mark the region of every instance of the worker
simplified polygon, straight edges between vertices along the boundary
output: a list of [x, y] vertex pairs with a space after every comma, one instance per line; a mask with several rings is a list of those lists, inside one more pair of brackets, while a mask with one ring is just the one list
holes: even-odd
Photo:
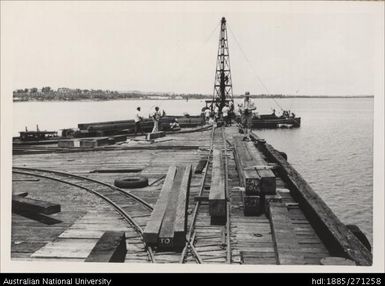
[[[159, 130], [159, 123], [160, 119], [162, 116], [159, 110], [159, 108], [160, 107], [156, 106], [154, 111], [151, 116], [153, 120], [154, 124], [154, 126], [152, 132], [153, 133], [158, 132]], [[163, 113], [165, 113], [164, 110]]]
[[231, 121], [234, 117], [235, 120], [234, 104], [234, 100], [232, 98], [229, 103], [229, 117], [228, 115], [229, 120], [229, 124], [231, 127]]
[[225, 104], [225, 105], [222, 109], [222, 117], [225, 124], [226, 127], [229, 123], [229, 113], [230, 109], [228, 105], [229, 104]]
[[174, 118], [173, 122], [170, 123], [170, 129], [173, 131], [179, 130], [181, 129], [179, 124], [177, 118]]
[[141, 134], [143, 135], [144, 133], [142, 128], [143, 116], [141, 112], [141, 107], [137, 107], [137, 111], [135, 115], [134, 122], [135, 120], [135, 126], [134, 133], [136, 137], [138, 131], [140, 130]]
[[205, 121], [207, 125], [209, 122], [211, 112], [210, 108], [206, 107], [206, 109], [204, 111]]
[[240, 110], [242, 118], [243, 129], [247, 131], [243, 133], [247, 135], [244, 138], [245, 142], [250, 140], [250, 133], [252, 125], [252, 116], [253, 118], [252, 112], [257, 109], [256, 108], [254, 104], [250, 99], [250, 98], [247, 92]]
[[215, 104], [214, 109], [215, 121], [217, 122], [219, 118], [219, 108], [218, 104]]

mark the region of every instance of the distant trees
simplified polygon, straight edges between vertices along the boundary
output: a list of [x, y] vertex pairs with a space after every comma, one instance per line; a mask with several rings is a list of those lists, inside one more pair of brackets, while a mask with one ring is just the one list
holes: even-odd
[[33, 89], [32, 87], [30, 91], [31, 93], [35, 93], [39, 90], [35, 87]]
[[49, 93], [51, 91], [51, 87], [47, 86], [45, 87], [43, 87], [42, 90], [43, 93]]

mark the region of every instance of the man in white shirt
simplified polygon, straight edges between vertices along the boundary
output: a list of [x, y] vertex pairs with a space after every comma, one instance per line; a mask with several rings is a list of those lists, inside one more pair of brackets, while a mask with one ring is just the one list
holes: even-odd
[[155, 108], [155, 112], [153, 112], [152, 117], [154, 123], [154, 127], [153, 128], [152, 133], [158, 132], [159, 130], [159, 123], [160, 119], [162, 116], [159, 110], [159, 108], [157, 105]]
[[222, 109], [222, 114], [223, 120], [225, 124], [226, 127], [229, 123], [229, 111], [230, 109], [227, 103]]
[[253, 110], [256, 110], [256, 108], [253, 102], [249, 100], [251, 99], [247, 93], [245, 96], [243, 105], [240, 111], [242, 116], [242, 121], [244, 130], [246, 130], [246, 138], [245, 136], [244, 140], [250, 140], [250, 133], [252, 125], [252, 114]]
[[138, 131], [140, 130], [141, 134], [143, 135], [144, 133], [142, 129], [142, 127], [141, 125], [143, 120], [143, 116], [141, 112], [141, 107], [137, 107], [137, 111], [135, 115], [134, 122], [135, 120], [135, 136], [136, 136]]

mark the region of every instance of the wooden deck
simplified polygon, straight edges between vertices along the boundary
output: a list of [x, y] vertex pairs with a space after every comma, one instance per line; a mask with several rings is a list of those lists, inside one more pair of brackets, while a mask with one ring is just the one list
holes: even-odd
[[[184, 263], [197, 263], [197, 255], [202, 263], [271, 264], [320, 264], [320, 260], [331, 255], [290, 193], [289, 188], [279, 176], [276, 181], [277, 191], [286, 207], [282, 212], [275, 212], [273, 224], [266, 214], [258, 216], [243, 216], [243, 195], [232, 149], [232, 137], [239, 135], [237, 127], [226, 127], [225, 132], [225, 140], [219, 136], [220, 129], [214, 131], [214, 147], [226, 150], [230, 209], [229, 234], [224, 225], [211, 225], [208, 202], [201, 202], [199, 208], [193, 234], [195, 253], [188, 251]], [[12, 237], [11, 258], [17, 260], [33, 260], [84, 261], [105, 231], [126, 231], [127, 252], [126, 262], [151, 263], [149, 254], [138, 234], [113, 207], [99, 197], [74, 186], [43, 178], [33, 181], [29, 175], [14, 174], [13, 193], [28, 192], [28, 198], [44, 200], [61, 205], [61, 212], [50, 216], [62, 222], [49, 225], [15, 214], [12, 215]], [[165, 176], [171, 164], [192, 164], [194, 170], [200, 160], [208, 157], [212, 130], [207, 130], [202, 132], [168, 135], [151, 143], [140, 140], [109, 147], [104, 150], [95, 151], [17, 155], [13, 156], [13, 166], [62, 171], [112, 184], [115, 179], [141, 175], [148, 177], [150, 186], [126, 191], [137, 196], [154, 206], [157, 201]], [[202, 187], [204, 173], [192, 174], [188, 212], [189, 216], [188, 229], [191, 225], [191, 215], [196, 205], [195, 198], [203, 186], [203, 197], [209, 195], [212, 162], [207, 167], [207, 179]], [[140, 227], [144, 228], [150, 217], [150, 211], [138, 208], [130, 203], [121, 201], [122, 208], [128, 210]], [[155, 250], [154, 259], [156, 263], [181, 263], [181, 252]], [[98, 169], [129, 169], [138, 168], [143, 170], [139, 173], [92, 173]], [[297, 258], [294, 262], [283, 258], [282, 250], [294, 244]], [[285, 237], [277, 228], [282, 221], [290, 235]], [[231, 258], [229, 262], [227, 254], [228, 245], [230, 241]], [[120, 198], [116, 196], [115, 201], [119, 202]], [[265, 160], [270, 161], [261, 153]]]

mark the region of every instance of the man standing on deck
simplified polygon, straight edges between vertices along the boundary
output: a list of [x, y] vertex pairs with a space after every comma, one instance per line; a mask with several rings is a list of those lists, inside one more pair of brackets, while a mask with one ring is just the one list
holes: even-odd
[[226, 104], [222, 109], [222, 117], [225, 124], [225, 126], [229, 125], [229, 109], [230, 111], [228, 104]]
[[252, 111], [257, 109], [252, 101], [250, 101], [249, 93], [247, 92], [244, 99], [243, 105], [240, 110], [242, 118], [242, 122], [244, 131], [246, 130], [244, 140], [250, 140], [250, 133], [252, 125]]
[[158, 105], [157, 107], [156, 105], [155, 110], [152, 115], [153, 123], [154, 121], [154, 126], [152, 132], [153, 133], [158, 132], [159, 130], [159, 123], [161, 116], [162, 118]]
[[136, 137], [138, 131], [140, 130], [141, 134], [143, 135], [144, 133], [142, 127], [143, 116], [141, 112], [141, 107], [137, 107], [137, 111], [135, 115], [134, 122], [135, 120], [135, 128], [134, 132]]

